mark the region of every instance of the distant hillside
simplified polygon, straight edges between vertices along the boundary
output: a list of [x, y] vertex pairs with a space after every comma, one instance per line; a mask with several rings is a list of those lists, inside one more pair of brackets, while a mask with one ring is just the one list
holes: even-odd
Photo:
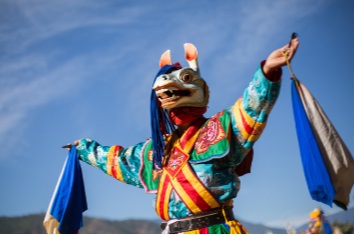
[[[80, 233], [87, 234], [160, 234], [161, 232], [159, 220], [139, 220], [135, 219], [118, 221], [119, 220], [109, 220], [90, 217], [84, 217], [84, 226], [80, 231]], [[44, 234], [45, 232], [43, 225], [44, 213], [40, 214], [35, 214], [26, 216], [14, 217], [0, 217], [0, 234]], [[282, 234], [286, 233], [285, 229], [272, 228], [259, 224], [253, 224], [239, 220], [251, 234], [266, 234], [264, 233]], [[352, 208], [347, 211], [344, 211], [331, 215], [326, 216], [331, 223], [335, 221], [343, 223], [354, 223], [354, 208]], [[297, 229], [300, 233], [301, 226]], [[302, 228], [307, 226], [306, 224]]]
[[[161, 234], [160, 224], [160, 221], [154, 220], [121, 220], [123, 221], [101, 219], [89, 217], [84, 217], [84, 226], [79, 232], [83, 234]], [[36, 214], [18, 217], [0, 217], [0, 234], [44, 234], [46, 233], [42, 223], [44, 218], [44, 213], [42, 214]], [[260, 234], [269, 232], [276, 233], [286, 233], [285, 230], [267, 227], [259, 224], [254, 224], [245, 222], [241, 222], [250, 233]]]
[[332, 222], [336, 221], [346, 223], [346, 222], [353, 223], [354, 223], [354, 206], [346, 211], [341, 211], [341, 212], [326, 216], [330, 222]]
[[[160, 229], [159, 224], [151, 221], [145, 220], [132, 220], [114, 221], [88, 217], [84, 217], [84, 227], [80, 229], [80, 233], [85, 234], [97, 234], [95, 233], [104, 234], [152, 234], [161, 233]], [[45, 214], [35, 214], [26, 216], [18, 217], [0, 217], [0, 234], [45, 234], [46, 232], [43, 226], [43, 221]]]
[[270, 233], [275, 234], [285, 234], [286, 232], [286, 230], [285, 229], [269, 227], [265, 226], [261, 224], [256, 224], [245, 222], [241, 220], [240, 219], [241, 224], [247, 229], [250, 234], [266, 234]]

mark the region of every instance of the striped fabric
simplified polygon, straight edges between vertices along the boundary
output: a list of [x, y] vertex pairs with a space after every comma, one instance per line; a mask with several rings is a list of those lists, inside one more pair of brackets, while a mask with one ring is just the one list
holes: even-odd
[[122, 172], [118, 161], [118, 158], [123, 148], [122, 147], [118, 145], [113, 145], [109, 150], [107, 156], [107, 174], [111, 176], [120, 181], [124, 181], [123, 180]]
[[252, 142], [253, 142], [257, 141], [262, 133], [262, 132], [266, 125], [266, 122], [258, 122], [251, 117], [244, 108], [242, 104], [242, 98], [241, 98], [236, 101], [236, 102], [232, 109], [233, 109], [233, 113], [235, 116], [237, 126], [241, 133], [244, 140], [248, 140]]
[[169, 201], [172, 190], [176, 191], [178, 195], [184, 203], [193, 214], [219, 207], [221, 207], [219, 203], [196, 175], [188, 163], [190, 150], [191, 150], [199, 133], [200, 128], [205, 121], [203, 117], [199, 122], [197, 120], [196, 124], [188, 128], [188, 129], [181, 138], [176, 140], [170, 155], [169, 161], [166, 167], [164, 167], [160, 181], [156, 201], [156, 212], [163, 220], [169, 220], [170, 218], [168, 214]]

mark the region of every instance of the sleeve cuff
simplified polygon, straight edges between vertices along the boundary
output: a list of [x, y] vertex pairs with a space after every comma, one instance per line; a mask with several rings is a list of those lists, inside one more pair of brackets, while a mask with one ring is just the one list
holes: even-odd
[[263, 75], [270, 81], [273, 82], [277, 82], [281, 79], [282, 75], [282, 69], [280, 68], [272, 71], [267, 75], [266, 76], [263, 70], [263, 67], [266, 61], [267, 60], [263, 60], [261, 63], [261, 67]]

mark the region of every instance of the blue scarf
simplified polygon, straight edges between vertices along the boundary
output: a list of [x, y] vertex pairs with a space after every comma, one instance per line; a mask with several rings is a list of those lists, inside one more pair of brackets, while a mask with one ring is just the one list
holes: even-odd
[[[150, 114], [151, 130], [151, 134], [153, 149], [152, 147], [153, 153], [153, 170], [161, 170], [164, 153], [165, 146], [164, 139], [164, 135], [170, 134], [175, 130], [175, 126], [172, 123], [166, 110], [162, 108], [154, 90], [151, 91], [150, 106]], [[161, 75], [181, 68], [179, 64], [175, 63], [177, 64], [171, 65], [166, 65], [160, 69], [155, 78], [153, 84], [154, 84], [157, 78]]]

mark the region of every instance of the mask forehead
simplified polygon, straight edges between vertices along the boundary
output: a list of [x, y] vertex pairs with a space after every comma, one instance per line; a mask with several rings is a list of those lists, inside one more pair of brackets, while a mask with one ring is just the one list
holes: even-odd
[[154, 84], [154, 87], [158, 86], [159, 84], [161, 85], [171, 80], [177, 83], [182, 83], [187, 84], [185, 80], [184, 82], [182, 79], [183, 74], [187, 73], [192, 76], [193, 76], [192, 80], [188, 82], [192, 82], [196, 80], [201, 79], [199, 73], [191, 68], [187, 67], [185, 67], [180, 69], [172, 71], [172, 72], [160, 75], [161, 76], [158, 76]]

